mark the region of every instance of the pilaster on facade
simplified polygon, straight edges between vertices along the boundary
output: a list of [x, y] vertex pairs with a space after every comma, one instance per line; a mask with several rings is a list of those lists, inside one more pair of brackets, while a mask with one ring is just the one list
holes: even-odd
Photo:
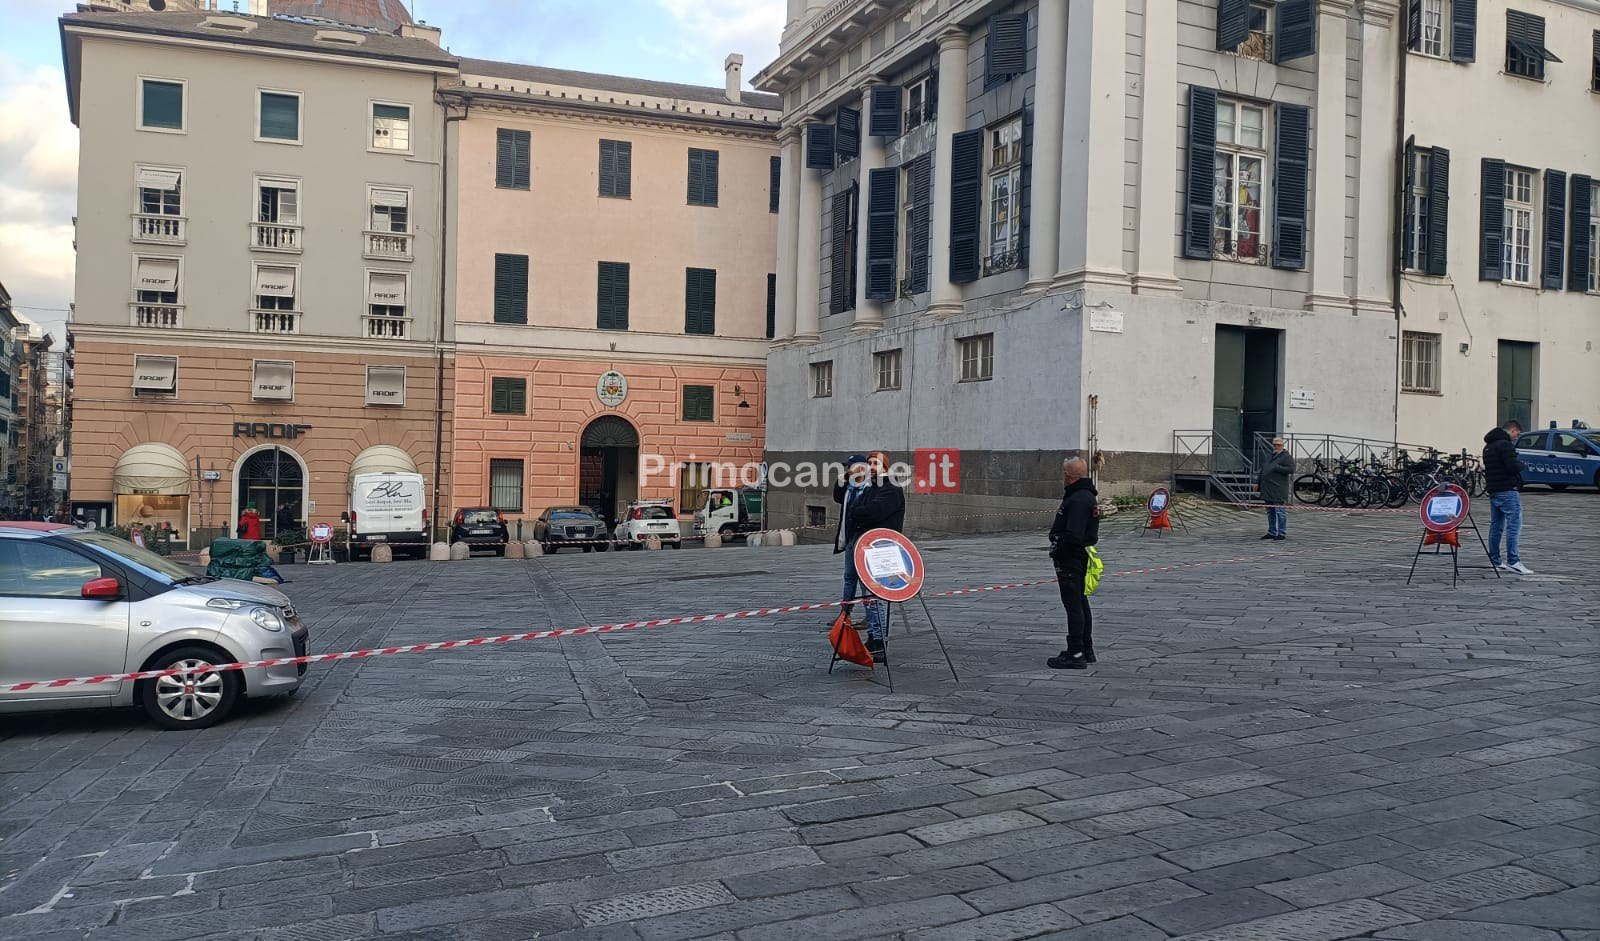
[[969, 38], [967, 30], [959, 26], [949, 26], [938, 34], [938, 98], [933, 180], [934, 198], [931, 225], [934, 245], [945, 244], [945, 250], [932, 251], [930, 261], [931, 297], [927, 313], [935, 317], [949, 317], [964, 313], [963, 287], [951, 281], [950, 253], [944, 237], [951, 231], [951, 207], [948, 195], [951, 191], [952, 173], [953, 136], [965, 129], [967, 102], [967, 53]]
[[1139, 87], [1141, 106], [1140, 120], [1137, 264], [1132, 286], [1135, 293], [1172, 296], [1182, 294], [1182, 285], [1175, 273], [1177, 195], [1172, 182], [1177, 171], [1173, 162], [1178, 146], [1178, 0], [1146, 0], [1144, 21], [1143, 72]]
[[[1131, 283], [1121, 258], [1121, 245], [1125, 123], [1126, 0], [1100, 0], [1094, 3], [1074, 3], [1069, 6], [1067, 30], [1066, 88], [1073, 90], [1066, 100], [1061, 150], [1060, 238], [1055, 286], [1069, 289], [1092, 286], [1128, 289]], [[1120, 233], [1118, 238], [1107, 237], [1107, 233]]]
[[1395, 211], [1396, 165], [1398, 99], [1386, 90], [1398, 88], [1400, 44], [1396, 34], [1401, 7], [1393, 0], [1361, 0], [1358, 11], [1361, 31], [1361, 87], [1356, 226], [1356, 284], [1352, 304], [1357, 312], [1394, 311], [1392, 272], [1396, 254], [1393, 219]]
[[1052, 286], [1058, 265], [1061, 221], [1061, 180], [1066, 89], [1068, 15], [1064, 3], [1041, 3], [1038, 8], [1038, 41], [1036, 53], [1035, 118], [1033, 142], [1031, 195], [1029, 209], [1029, 274], [1024, 293], [1037, 294], [1046, 291]]
[[[796, 324], [792, 339], [798, 344], [814, 344], [820, 337], [820, 283], [821, 271], [819, 247], [821, 243], [822, 182], [818, 172], [807, 169], [802, 165], [799, 172], [798, 227], [796, 262]], [[822, 123], [808, 116], [799, 122], [798, 128], [803, 139], [810, 127]]]
[[1315, 103], [1312, 113], [1312, 177], [1314, 181], [1310, 262], [1312, 288], [1305, 300], [1306, 310], [1351, 310], [1351, 296], [1346, 279], [1346, 219], [1347, 213], [1346, 146], [1347, 46], [1346, 23], [1353, 4], [1350, 0], [1328, 0], [1318, 4]]
[[775, 291], [774, 341], [781, 343], [793, 340], [797, 327], [796, 283], [797, 275], [796, 257], [798, 248], [798, 201], [803, 170], [801, 164], [801, 130], [794, 126], [785, 126], [777, 133], [780, 150], [780, 170], [778, 252]]
[[[872, 171], [884, 168], [887, 156], [885, 144], [881, 137], [864, 132], [860, 135], [858, 163], [860, 193], [856, 231], [863, 234], [858, 238], [856, 263], [857, 279], [854, 319], [849, 329], [854, 333], [877, 333], [883, 329], [883, 310], [881, 302], [869, 298], [869, 253], [871, 245]], [[871, 76], [860, 87], [863, 114], [869, 111], [873, 88], [887, 83], [881, 76]]]

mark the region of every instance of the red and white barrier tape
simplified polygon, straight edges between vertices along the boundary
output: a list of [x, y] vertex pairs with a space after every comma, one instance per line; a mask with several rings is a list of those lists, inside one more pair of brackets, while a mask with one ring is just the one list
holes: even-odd
[[[611, 623], [602, 625], [509, 634], [418, 644], [213, 665], [211, 670], [221, 672], [255, 668], [307, 664], [426, 652], [545, 639], [769, 616], [841, 607], [846, 604], [869, 603], [878, 599], [859, 598], [848, 601], [822, 602], [710, 614]], [[76, 685], [89, 685], [143, 680], [198, 672], [167, 669], [18, 683], [0, 687], [0, 691], [20, 692]], [[1104, 577], [1124, 577], [1257, 561], [1326, 551], [1338, 547], [1325, 546], [1219, 560], [1207, 560], [1105, 573]], [[942, 598], [1043, 586], [1056, 583], [1058, 579], [1049, 579], [999, 584], [924, 594], [924, 598]]]

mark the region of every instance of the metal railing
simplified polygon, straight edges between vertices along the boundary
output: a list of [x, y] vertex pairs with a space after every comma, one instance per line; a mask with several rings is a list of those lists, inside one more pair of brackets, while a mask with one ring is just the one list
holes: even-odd
[[167, 244], [184, 244], [186, 240], [185, 227], [186, 217], [160, 214], [133, 214], [133, 241]]
[[983, 268], [984, 277], [1014, 270], [1022, 266], [1024, 262], [1024, 257], [1018, 248], [994, 253], [984, 259]]
[[409, 233], [400, 233], [368, 231], [365, 235], [365, 255], [370, 258], [393, 260], [410, 260], [412, 256], [411, 245], [413, 236]]
[[1391, 440], [1327, 434], [1319, 435], [1272, 434], [1256, 433], [1251, 446], [1257, 459], [1271, 451], [1271, 442], [1275, 436], [1285, 440], [1285, 449], [1295, 461], [1297, 468], [1310, 468], [1319, 460], [1330, 469], [1347, 462], [1366, 464], [1375, 459], [1387, 463], [1393, 460], [1401, 450], [1406, 450], [1414, 457], [1420, 457], [1429, 450], [1428, 446]]
[[134, 303], [130, 305], [132, 326], [169, 329], [181, 329], [182, 323], [183, 306], [174, 304]]
[[262, 222], [255, 222], [251, 224], [252, 230], [252, 247], [259, 250], [298, 253], [302, 251], [302, 226]]
[[1174, 430], [1173, 435], [1173, 447], [1171, 459], [1171, 475], [1174, 480], [1181, 476], [1212, 476], [1218, 474], [1253, 474], [1257, 463], [1243, 450], [1208, 430]]

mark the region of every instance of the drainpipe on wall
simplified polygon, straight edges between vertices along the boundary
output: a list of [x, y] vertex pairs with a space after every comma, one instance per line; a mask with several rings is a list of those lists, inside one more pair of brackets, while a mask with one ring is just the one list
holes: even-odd
[[1393, 438], [1398, 443], [1398, 421], [1401, 360], [1403, 353], [1403, 307], [1402, 294], [1405, 238], [1404, 221], [1408, 195], [1406, 191], [1406, 109], [1407, 75], [1409, 59], [1409, 20], [1407, 26], [1397, 30], [1399, 53], [1398, 87], [1397, 92], [1398, 101], [1395, 140], [1397, 173], [1396, 178], [1395, 224], [1392, 231], [1395, 237], [1392, 246], [1392, 301], [1395, 315], [1396, 339], [1394, 370], [1394, 393]]
[[[445, 358], [444, 337], [447, 325], [448, 243], [449, 132], [451, 124], [464, 120], [470, 111], [470, 99], [464, 96], [465, 108], [459, 116], [446, 113], [441, 143], [440, 180], [440, 208], [439, 243], [440, 267], [438, 275], [439, 289], [439, 310], [435, 341], [436, 375], [434, 471], [432, 526], [438, 528], [441, 524], [443, 398], [444, 390], [444, 362]], [[438, 80], [435, 76], [436, 100], [447, 109], [449, 105], [437, 96]]]

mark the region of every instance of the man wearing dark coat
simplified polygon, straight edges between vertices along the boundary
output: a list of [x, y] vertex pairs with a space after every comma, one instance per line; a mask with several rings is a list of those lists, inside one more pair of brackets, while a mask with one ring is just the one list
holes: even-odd
[[1289, 501], [1291, 478], [1294, 468], [1293, 458], [1286, 452], [1284, 438], [1274, 438], [1272, 442], [1272, 452], [1266, 456], [1258, 476], [1258, 482], [1261, 499], [1267, 506], [1268, 532], [1261, 539], [1286, 540], [1287, 524], [1287, 513], [1285, 507]]

